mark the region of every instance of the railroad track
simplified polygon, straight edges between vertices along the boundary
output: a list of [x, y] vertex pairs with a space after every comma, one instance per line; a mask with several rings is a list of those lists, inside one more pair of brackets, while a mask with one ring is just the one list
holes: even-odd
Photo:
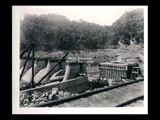
[[144, 99], [144, 95], [140, 95], [142, 96], [139, 96], [130, 100], [127, 101], [115, 106], [116, 107], [124, 107], [133, 103], [139, 100], [143, 100]]
[[41, 104], [37, 104], [30, 107], [47, 107], [45, 106], [51, 107], [55, 106], [68, 102], [75, 100], [77, 100], [84, 97], [88, 97], [94, 94], [100, 93], [104, 91], [107, 91], [112, 90], [116, 88], [123, 87], [121, 86], [126, 86], [131, 84], [139, 82], [145, 80], [143, 79], [138, 79], [140, 80], [135, 80], [131, 81], [121, 84], [116, 85], [109, 87], [100, 88], [96, 90], [89, 91], [84, 93], [78, 94], [78, 95], [67, 98], [65, 98], [57, 100], [49, 101]]

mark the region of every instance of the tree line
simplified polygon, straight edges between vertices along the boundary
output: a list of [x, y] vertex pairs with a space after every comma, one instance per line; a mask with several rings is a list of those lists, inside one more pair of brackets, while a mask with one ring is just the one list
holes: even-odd
[[[71, 48], [82, 35], [83, 35], [83, 37], [81, 41], [77, 46], [75, 49], [101, 49], [105, 48], [110, 45], [117, 45], [119, 40], [120, 40], [125, 44], [129, 44], [127, 39], [135, 38], [137, 41], [137, 43], [143, 42], [143, 23], [139, 25], [139, 23], [143, 21], [143, 20], [138, 21], [139, 22], [132, 20], [130, 14], [127, 13], [127, 17], [123, 16], [118, 20], [111, 26], [107, 26], [107, 25], [102, 26], [98, 24], [88, 22], [81, 19], [78, 21], [71, 21], [65, 17], [66, 16], [56, 14], [52, 14], [33, 15], [27, 14], [25, 15], [23, 20], [20, 21], [20, 50], [23, 50], [29, 43], [34, 42], [35, 46], [35, 50], [50, 51], [54, 49], [63, 50], [67, 50]], [[128, 20], [126, 21], [123, 24], [122, 21], [124, 19]], [[133, 13], [135, 18], [137, 20], [137, 16]], [[142, 40], [138, 39], [141, 38]], [[137, 24], [132, 24], [135, 23]]]

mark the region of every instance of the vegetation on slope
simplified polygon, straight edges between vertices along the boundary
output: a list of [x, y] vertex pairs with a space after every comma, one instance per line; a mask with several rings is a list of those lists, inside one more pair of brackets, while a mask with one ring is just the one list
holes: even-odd
[[93, 23], [88, 22], [81, 19], [78, 21], [72, 21], [68, 20], [65, 16], [53, 14], [44, 15], [44, 14], [37, 16], [39, 15], [30, 15], [26, 14], [24, 18], [24, 20], [21, 20], [20, 25], [20, 51], [24, 50], [27, 45], [31, 42], [35, 42], [35, 50], [45, 51], [49, 52], [55, 50], [55, 49], [60, 50], [67, 50], [71, 48], [80, 37], [82, 34], [83, 36], [82, 41], [79, 43], [75, 49], [81, 49], [85, 50], [92, 49], [92, 50], [99, 49], [104, 49], [109, 47], [107, 46], [116, 46], [118, 45], [118, 41], [120, 41], [124, 44], [129, 45], [130, 43], [129, 39], [135, 39], [137, 44], [144, 43], [144, 36], [143, 38], [144, 30], [144, 26], [143, 9], [135, 9], [135, 10], [128, 12], [124, 13], [112, 26], [106, 26], [108, 25], [103, 26]]

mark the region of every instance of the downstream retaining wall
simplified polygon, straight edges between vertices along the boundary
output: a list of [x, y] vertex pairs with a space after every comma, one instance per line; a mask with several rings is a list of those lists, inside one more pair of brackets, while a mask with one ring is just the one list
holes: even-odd
[[41, 87], [34, 88], [21, 91], [20, 91], [21, 93], [26, 92], [29, 94], [31, 94], [35, 91], [44, 92], [42, 91], [48, 90], [52, 90], [52, 88], [58, 88], [59, 91], [61, 91], [73, 93], [77, 93], [84, 92], [85, 90], [89, 88], [89, 84], [88, 79], [87, 77], [79, 77], [72, 79], [62, 82], [64, 81], [57, 83], [53, 83], [47, 84]]

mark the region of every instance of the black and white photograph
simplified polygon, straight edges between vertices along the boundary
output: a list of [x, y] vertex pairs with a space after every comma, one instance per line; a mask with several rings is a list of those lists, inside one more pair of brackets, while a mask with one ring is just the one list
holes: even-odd
[[132, 5], [124, 6], [97, 6], [37, 6], [16, 6], [12, 6], [12, 90], [12, 114], [148, 114], [148, 32], [148, 6], [136, 6]]

